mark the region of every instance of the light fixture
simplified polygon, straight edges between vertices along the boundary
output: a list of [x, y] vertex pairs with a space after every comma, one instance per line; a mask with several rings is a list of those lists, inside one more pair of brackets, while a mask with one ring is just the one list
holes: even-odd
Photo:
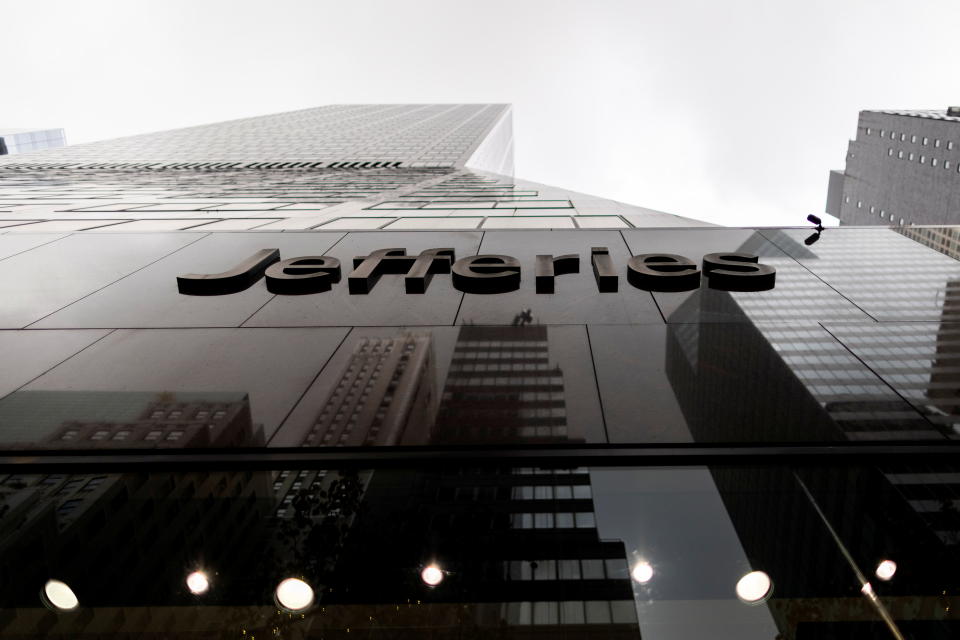
[[772, 592], [772, 582], [769, 576], [763, 571], [753, 571], [740, 578], [736, 585], [736, 593], [739, 599], [748, 604], [757, 604], [767, 600]]
[[69, 611], [75, 609], [79, 605], [79, 601], [71, 588], [65, 583], [59, 580], [51, 579], [44, 585], [43, 594], [45, 602], [56, 609], [64, 611]]
[[879, 563], [875, 571], [877, 578], [883, 581], [888, 581], [892, 579], [897, 569], [897, 564], [893, 560], [885, 559]]
[[648, 582], [652, 579], [654, 572], [652, 565], [649, 562], [641, 561], [636, 563], [631, 572], [632, 579], [640, 584], [644, 584]]
[[314, 591], [307, 583], [302, 580], [295, 578], [287, 578], [279, 583], [275, 591], [275, 595], [277, 602], [283, 609], [294, 612], [301, 611], [308, 608], [314, 602]]
[[420, 576], [423, 582], [430, 587], [435, 587], [441, 583], [445, 577], [443, 571], [435, 564], [430, 564], [422, 569]]
[[203, 571], [194, 571], [187, 576], [186, 581], [187, 586], [191, 593], [196, 595], [200, 595], [208, 591], [210, 585], [208, 577]]

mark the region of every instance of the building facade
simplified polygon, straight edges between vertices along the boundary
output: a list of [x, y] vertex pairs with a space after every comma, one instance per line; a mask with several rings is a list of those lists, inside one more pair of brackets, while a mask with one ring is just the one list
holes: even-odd
[[960, 108], [952, 107], [945, 110], [899, 110], [861, 111], [859, 118], [856, 138], [850, 141], [844, 171], [832, 171], [830, 175], [826, 212], [839, 218], [842, 224], [865, 225], [943, 225], [960, 223]]
[[[751, 640], [829, 638], [952, 638], [960, 635], [960, 494], [957, 350], [958, 229], [947, 226], [728, 229], [513, 177], [512, 112], [508, 105], [340, 105], [1, 158], [0, 173], [0, 638], [87, 638], [608, 638]], [[946, 134], [926, 146], [951, 153]]]

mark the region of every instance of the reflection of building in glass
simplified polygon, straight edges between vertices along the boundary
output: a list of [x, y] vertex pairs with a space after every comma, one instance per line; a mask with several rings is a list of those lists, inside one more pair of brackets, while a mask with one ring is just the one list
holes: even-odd
[[960, 226], [928, 227], [906, 226], [898, 226], [894, 230], [903, 235], [955, 259], [960, 259]]
[[42, 448], [95, 449], [109, 448], [177, 448], [263, 445], [262, 428], [254, 428], [247, 394], [233, 394], [232, 398], [223, 397], [213, 401], [203, 398], [201, 394], [186, 394], [191, 397], [180, 397], [174, 393], [163, 393], [147, 404], [138, 420], [127, 422], [69, 420], [41, 444]]
[[[84, 596], [88, 605], [124, 603], [134, 607], [171, 599], [169, 584], [182, 584], [185, 567], [219, 566], [228, 576], [237, 562], [248, 563], [256, 550], [256, 532], [271, 504], [267, 472], [234, 473], [222, 471], [169, 474], [128, 473], [22, 474], [0, 476], [0, 592], [4, 606], [34, 606], [35, 594], [23, 592], [22, 584], [42, 584], [51, 576], [59, 576]], [[88, 412], [117, 416], [132, 412], [137, 417], [127, 421], [66, 421], [41, 445], [47, 449], [184, 448], [198, 446], [263, 446], [263, 432], [252, 424], [247, 394], [160, 393], [122, 393], [38, 392], [23, 399], [27, 405], [9, 404], [8, 409], [19, 409], [46, 398], [54, 408], [49, 416], [38, 416], [38, 423], [72, 413], [68, 408], [89, 405]], [[12, 618], [7, 631], [34, 624], [30, 614], [21, 619]], [[143, 624], [147, 610], [133, 610]], [[100, 624], [94, 616], [83, 626]]]
[[541, 443], [575, 441], [569, 438], [562, 369], [549, 361], [548, 327], [539, 325], [505, 327], [487, 326], [464, 326], [460, 329], [431, 441], [435, 443], [482, 443], [505, 442]]
[[[334, 612], [337, 604], [422, 601], [427, 608], [405, 608], [396, 614], [397, 628], [428, 624], [444, 639], [461, 627], [477, 629], [478, 637], [579, 637], [640, 638], [624, 543], [598, 539], [589, 473], [584, 469], [448, 469], [434, 472], [377, 470], [366, 490], [363, 507], [352, 528], [332, 587], [323, 601]], [[419, 576], [420, 568], [434, 562], [446, 573], [442, 584], [434, 589], [425, 588]], [[457, 602], [457, 616], [450, 619], [438, 612]], [[357, 575], [377, 576], [375, 580], [356, 580]]]
[[[844, 338], [836, 339], [837, 332], [850, 325], [852, 332], [872, 331], [875, 324], [831, 324], [828, 331], [816, 323], [806, 328], [776, 323], [778, 316], [789, 316], [794, 308], [806, 306], [811, 292], [799, 288], [793, 295], [777, 297], [702, 289], [693, 293], [674, 314], [685, 322], [668, 325], [667, 371], [696, 439], [706, 441], [798, 441], [922, 439], [938, 439], [943, 436], [860, 359]], [[873, 242], [856, 250], [868, 254], [886, 250], [926, 271], [943, 267], [923, 261], [930, 252], [912, 244], [902, 246], [903, 238], [879, 229], [880, 235], [871, 236]], [[819, 253], [825, 252], [829, 270], [836, 271], [856, 258], [842, 256], [842, 250], [819, 244], [811, 251], [780, 232], [770, 236], [784, 251], [808, 264], [819, 262]], [[719, 324], [698, 320], [721, 316], [743, 321]], [[739, 251], [750, 251], [753, 240], [748, 240]], [[871, 283], [859, 282], [861, 291]]]
[[376, 337], [359, 339], [351, 357], [338, 382], [325, 401], [304, 441], [303, 446], [323, 445], [341, 446], [419, 444], [424, 442], [435, 415], [437, 398], [434, 386], [434, 366], [430, 335], [407, 334], [400, 337]]
[[[911, 396], [896, 392], [896, 372], [877, 368], [858, 346], [916, 359], [916, 326], [909, 330], [913, 346], [890, 343], [891, 323], [833, 324], [806, 328], [770, 323], [770, 299], [756, 313], [749, 294], [697, 291], [677, 310], [688, 323], [668, 326], [667, 374], [696, 441], [777, 442], [942, 439], [944, 432], [929, 421], [930, 413], [908, 404]], [[784, 638], [833, 637], [843, 629], [846, 637], [876, 637], [887, 632], [876, 610], [859, 592], [861, 585], [837, 545], [844, 545], [868, 579], [881, 558], [895, 557], [902, 569], [894, 584], [874, 584], [880, 595], [898, 596], [887, 607], [895, 622], [918, 637], [947, 638], [955, 630], [937, 620], [932, 584], [948, 584], [957, 565], [936, 530], [917, 517], [919, 510], [887, 472], [868, 467], [836, 468], [802, 466], [794, 470], [786, 467], [714, 467], [711, 473], [752, 566], [770, 573], [777, 587], [768, 606]], [[696, 322], [696, 313], [742, 319], [728, 324]], [[806, 262], [818, 258], [804, 247], [788, 247], [788, 253], [800, 253]], [[832, 538], [822, 518], [838, 528], [839, 541]], [[796, 562], [798, 553], [818, 561], [810, 565]], [[779, 301], [778, 305], [803, 304], [801, 299]], [[942, 482], [935, 494], [943, 497], [946, 482]], [[914, 249], [922, 262], [926, 249]], [[864, 246], [859, 251], [877, 251], [876, 246]], [[778, 245], [790, 239], [776, 234]], [[823, 517], [811, 506], [815, 499]], [[939, 559], [931, 569], [930, 557]], [[917, 482], [909, 488], [917, 495]]]

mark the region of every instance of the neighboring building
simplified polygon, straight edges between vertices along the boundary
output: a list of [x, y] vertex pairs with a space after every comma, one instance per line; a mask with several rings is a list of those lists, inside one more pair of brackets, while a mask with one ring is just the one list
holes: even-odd
[[951, 107], [946, 110], [869, 110], [860, 112], [856, 138], [850, 141], [844, 171], [832, 171], [830, 175], [826, 212], [839, 218], [842, 224], [861, 225], [960, 224], [960, 107]]
[[64, 129], [35, 129], [23, 128], [17, 129], [0, 127], [0, 155], [13, 155], [63, 147], [67, 144]]

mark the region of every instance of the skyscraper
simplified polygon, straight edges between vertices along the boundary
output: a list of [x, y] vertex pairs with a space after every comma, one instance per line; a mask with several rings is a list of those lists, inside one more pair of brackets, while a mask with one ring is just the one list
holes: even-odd
[[508, 104], [453, 104], [449, 105], [335, 105], [72, 146], [54, 151], [0, 159], [0, 210], [9, 214], [7, 224], [29, 225], [18, 231], [109, 229], [113, 231], [177, 230], [432, 229], [612, 228], [702, 225], [681, 217], [530, 182], [514, 180], [512, 109]]
[[960, 224], [960, 107], [951, 107], [945, 110], [868, 110], [860, 112], [856, 138], [850, 141], [844, 171], [831, 171], [827, 199], [826, 212], [839, 218], [842, 224], [871, 225]]

